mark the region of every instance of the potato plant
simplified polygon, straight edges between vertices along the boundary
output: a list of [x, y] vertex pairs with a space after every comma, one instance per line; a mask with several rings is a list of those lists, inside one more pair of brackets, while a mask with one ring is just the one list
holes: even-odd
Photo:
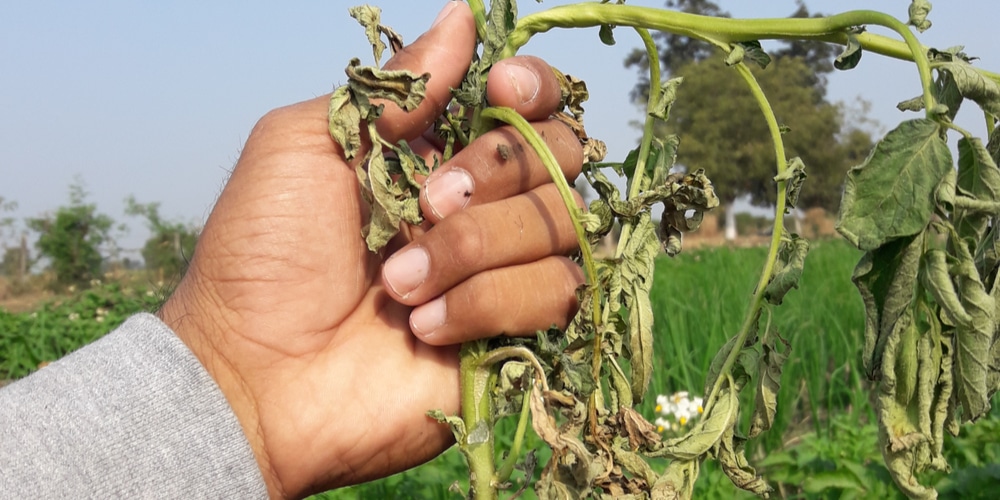
[[[790, 342], [770, 325], [786, 293], [797, 287], [810, 244], [783, 226], [784, 214], [794, 207], [809, 168], [799, 158], [787, 158], [782, 141], [783, 129], [748, 65], [768, 66], [769, 58], [758, 41], [768, 39], [820, 40], [844, 46], [834, 65], [844, 71], [856, 66], [865, 52], [912, 61], [923, 92], [898, 106], [922, 116], [902, 122], [879, 141], [865, 161], [847, 171], [837, 230], [865, 253], [852, 275], [866, 308], [864, 362], [879, 423], [879, 448], [897, 486], [911, 498], [935, 498], [936, 492], [917, 481], [924, 470], [948, 471], [942, 450], [944, 434], [985, 415], [1000, 384], [998, 328], [1000, 249], [1000, 135], [995, 126], [1000, 113], [1000, 75], [977, 68], [962, 47], [938, 49], [921, 46], [916, 34], [930, 27], [928, 1], [912, 0], [906, 22], [876, 11], [853, 11], [822, 18], [747, 20], [715, 18], [604, 1], [560, 6], [518, 19], [514, 0], [468, 0], [476, 18], [480, 49], [449, 110], [436, 124], [448, 158], [458, 148], [499, 124], [510, 125], [523, 135], [548, 168], [574, 222], [588, 284], [579, 291], [581, 310], [566, 331], [541, 331], [530, 340], [501, 338], [467, 343], [461, 350], [462, 415], [428, 414], [450, 426], [470, 468], [470, 498], [489, 499], [512, 487], [511, 474], [518, 468], [530, 479], [536, 461], [531, 451], [522, 458], [520, 446], [528, 424], [554, 452], [533, 488], [540, 498], [690, 498], [703, 460], [716, 460], [735, 485], [767, 498], [771, 488], [744, 457], [744, 443], [769, 430], [775, 416], [782, 369], [800, 332], [783, 332]], [[657, 51], [649, 30], [666, 31], [710, 42], [752, 94], [769, 129], [774, 151], [775, 218], [769, 250], [742, 324], [716, 356], [708, 370], [703, 417], [679, 437], [664, 438], [633, 406], [644, 399], [654, 364], [650, 290], [656, 255], [680, 252], [683, 233], [697, 229], [704, 213], [720, 203], [705, 172], [674, 169], [679, 137], [654, 137], [655, 122], [669, 119], [671, 104], [685, 95], [680, 79], [662, 80]], [[611, 43], [626, 27], [638, 34], [648, 54], [650, 90], [641, 145], [619, 162], [605, 161], [603, 143], [585, 134], [582, 104], [588, 97], [584, 82], [562, 73], [564, 111], [558, 116], [575, 130], [586, 152], [585, 177], [599, 197], [584, 211], [577, 209], [555, 160], [535, 131], [512, 110], [489, 106], [485, 98], [485, 77], [492, 63], [515, 54], [536, 35], [557, 28], [600, 28], [600, 42]], [[401, 37], [380, 22], [380, 10], [366, 6], [349, 11], [365, 28], [375, 56], [374, 67], [352, 60], [347, 68], [348, 83], [335, 91], [330, 102], [330, 132], [350, 157], [359, 153], [365, 132], [374, 144], [358, 167], [358, 178], [372, 211], [364, 236], [371, 250], [379, 250], [406, 224], [420, 224], [417, 176], [430, 170], [404, 143], [387, 144], [373, 125], [381, 110], [370, 99], [385, 98], [408, 110], [419, 105], [428, 76], [377, 69], [387, 39], [393, 51], [402, 45]], [[952, 122], [965, 100], [983, 110], [989, 136], [984, 142]], [[495, 422], [505, 415], [519, 415], [516, 433], [502, 463], [496, 463]], [[621, 231], [614, 256], [596, 259], [592, 247], [617, 225]], [[756, 391], [753, 406], [741, 409], [738, 395], [743, 390]], [[899, 37], [866, 33], [866, 26], [886, 26]], [[664, 471], [653, 470], [649, 458], [670, 459]], [[952, 157], [948, 136], [957, 137], [958, 162]], [[624, 194], [610, 178], [612, 173], [625, 178]], [[750, 412], [749, 428], [741, 428], [740, 412]], [[657, 222], [650, 212], [658, 204], [664, 211]]]

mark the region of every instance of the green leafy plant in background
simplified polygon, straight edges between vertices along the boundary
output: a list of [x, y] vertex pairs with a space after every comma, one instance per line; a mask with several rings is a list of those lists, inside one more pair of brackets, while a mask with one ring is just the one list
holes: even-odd
[[90, 281], [100, 276], [103, 259], [101, 252], [102, 246], [111, 240], [110, 232], [114, 222], [108, 215], [98, 213], [96, 205], [85, 201], [87, 196], [81, 181], [77, 180], [70, 187], [70, 197], [69, 204], [58, 209], [55, 214], [26, 220], [28, 228], [40, 235], [36, 243], [40, 256], [48, 258], [49, 266], [55, 275], [54, 288], [63, 289], [71, 286], [84, 287], [89, 285]]
[[[841, 71], [855, 67], [864, 51], [914, 61], [923, 93], [899, 105], [924, 117], [905, 121], [878, 142], [866, 160], [848, 171], [837, 230], [864, 253], [852, 276], [865, 304], [864, 372], [872, 382], [878, 441], [867, 441], [883, 458], [888, 477], [910, 498], [934, 498], [937, 492], [920, 481], [929, 471], [948, 471], [944, 430], [959, 435], [960, 425], [988, 414], [990, 397], [1000, 386], [1000, 343], [996, 342], [1000, 300], [997, 216], [1000, 211], [1000, 135], [994, 126], [1000, 113], [1000, 76], [974, 67], [961, 47], [938, 50], [922, 47], [911, 29], [927, 30], [928, 1], [912, 1], [907, 24], [879, 11], [853, 11], [822, 18], [735, 20], [601, 2], [556, 7], [518, 20], [514, 1], [493, 0], [488, 11], [481, 0], [470, 0], [482, 49], [437, 129], [446, 145], [443, 157], [501, 123], [515, 128], [539, 155], [563, 196], [577, 232], [587, 284], [580, 292], [581, 311], [565, 331], [541, 331], [534, 340], [470, 341], [461, 350], [462, 414], [429, 413], [451, 427], [469, 466], [469, 497], [492, 498], [511, 486], [514, 469], [532, 478], [536, 455], [519, 456], [528, 425], [552, 451], [534, 488], [540, 498], [632, 497], [689, 498], [706, 459], [714, 460], [736, 486], [765, 497], [772, 489], [745, 457], [748, 442], [766, 433], [776, 421], [782, 372], [800, 331], [785, 331], [788, 341], [773, 326], [778, 307], [801, 278], [809, 243], [784, 227], [784, 213], [796, 205], [808, 168], [800, 158], [786, 158], [782, 125], [748, 65], [769, 65], [759, 39], [821, 40], [846, 47], [832, 64]], [[703, 171], [677, 172], [673, 169], [680, 138], [652, 134], [657, 122], [669, 120], [671, 104], [684, 97], [681, 79], [661, 80], [658, 53], [649, 29], [679, 34], [710, 43], [754, 97], [774, 147], [775, 216], [770, 245], [742, 321], [706, 368], [704, 416], [683, 435], [664, 439], [634, 406], [644, 401], [654, 365], [651, 291], [656, 255], [680, 253], [683, 233], [697, 228], [704, 213], [720, 203]], [[603, 161], [604, 146], [584, 133], [582, 102], [588, 98], [584, 82], [557, 72], [565, 90], [563, 120], [577, 132], [588, 160], [583, 173], [599, 197], [585, 213], [575, 207], [568, 184], [535, 130], [511, 110], [491, 107], [485, 102], [485, 75], [494, 62], [513, 55], [534, 36], [555, 28], [598, 27], [602, 43], [614, 43], [615, 29], [634, 28], [648, 53], [650, 90], [641, 145], [619, 163]], [[356, 173], [372, 212], [364, 235], [372, 251], [383, 247], [403, 223], [420, 224], [415, 176], [430, 170], [404, 143], [390, 144], [379, 136], [373, 122], [382, 111], [370, 99], [387, 99], [407, 110], [419, 105], [428, 76], [365, 67], [356, 58], [347, 66], [348, 83], [332, 94], [329, 131], [350, 158], [359, 154], [364, 133], [373, 141]], [[387, 37], [392, 50], [403, 44], [397, 34], [381, 24], [378, 8], [351, 8], [351, 14], [365, 26], [378, 65]], [[985, 143], [953, 123], [956, 111], [968, 99], [984, 110], [990, 137]], [[497, 465], [497, 419], [518, 415], [506, 457]], [[616, 225], [622, 227], [617, 249], [612, 257], [595, 259], [591, 247]], [[879, 493], [868, 472], [848, 468], [829, 477], [853, 475], [867, 493]], [[957, 170], [947, 143], [948, 131], [959, 134]], [[868, 25], [887, 27], [903, 40], [867, 33]], [[627, 179], [624, 195], [609, 178], [609, 171]], [[658, 225], [650, 215], [654, 205], [664, 209]], [[669, 461], [661, 472], [649, 465], [658, 458]], [[749, 386], [753, 399], [740, 397]]]
[[0, 308], [0, 383], [26, 376], [44, 363], [54, 361], [86, 344], [96, 340], [115, 328], [131, 315], [141, 311], [154, 312], [162, 303], [164, 294], [144, 286], [133, 286], [115, 282], [105, 283], [95, 280], [90, 288], [80, 291], [60, 300], [48, 302], [31, 311], [15, 313]]

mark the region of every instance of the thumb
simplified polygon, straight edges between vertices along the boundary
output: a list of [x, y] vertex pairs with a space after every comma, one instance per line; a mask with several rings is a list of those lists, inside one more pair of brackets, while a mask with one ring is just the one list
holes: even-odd
[[468, 70], [475, 49], [476, 31], [471, 9], [463, 1], [450, 1], [442, 10], [429, 31], [394, 55], [383, 67], [387, 70], [408, 70], [416, 74], [430, 73], [424, 100], [415, 110], [407, 112], [389, 101], [383, 101], [385, 108], [377, 124], [380, 135], [391, 142], [415, 138], [425, 131], [444, 110], [451, 99], [451, 89], [458, 87]]

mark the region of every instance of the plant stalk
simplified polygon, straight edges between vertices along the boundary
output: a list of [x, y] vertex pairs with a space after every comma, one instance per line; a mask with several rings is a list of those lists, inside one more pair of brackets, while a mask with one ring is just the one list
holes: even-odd
[[[875, 25], [886, 27], [898, 33], [905, 40], [901, 42], [886, 37], [864, 33], [856, 37], [864, 49], [888, 56], [915, 62], [922, 82], [924, 102], [928, 113], [932, 113], [934, 101], [931, 91], [932, 80], [926, 47], [922, 46], [907, 25], [889, 15], [876, 11], [858, 10], [821, 18], [748, 19], [720, 18], [654, 8], [617, 4], [581, 3], [556, 7], [527, 16], [519, 20], [517, 26], [508, 38], [503, 57], [512, 56], [536, 34], [555, 28], [594, 27], [607, 24], [636, 27], [665, 31], [706, 41], [725, 50], [734, 42], [773, 39], [818, 40], [846, 45], [848, 29], [856, 26]], [[1000, 75], [977, 69], [984, 76], [1000, 83]]]
[[[711, 390], [707, 396], [704, 408], [706, 416], [714, 404], [725, 380], [724, 374], [729, 374], [758, 316], [759, 311], [762, 306], [764, 292], [773, 274], [784, 228], [784, 217], [786, 205], [786, 181], [779, 180], [776, 187], [777, 192], [774, 216], [774, 225], [772, 237], [764, 266], [750, 302], [749, 307], [732, 349], [727, 357]], [[754, 76], [745, 63], [741, 62], [735, 65], [736, 70], [746, 83], [766, 120], [776, 154], [776, 165], [777, 177], [781, 177], [787, 167], [787, 162], [780, 127], [765, 94]]]
[[539, 157], [550, 175], [569, 213], [577, 238], [589, 285], [595, 289], [593, 296], [593, 318], [595, 325], [601, 325], [601, 308], [600, 297], [596, 291], [597, 271], [592, 252], [572, 191], [553, 154], [537, 131], [527, 121], [511, 108], [501, 107], [491, 107], [483, 110], [481, 116], [485, 118], [497, 120], [512, 126], [523, 136]]
[[467, 460], [470, 472], [470, 497], [479, 500], [495, 500], [498, 492], [492, 483], [495, 473], [494, 450], [494, 437], [495, 411], [491, 388], [495, 385], [496, 373], [495, 364], [481, 362], [489, 347], [486, 340], [463, 343], [460, 353], [460, 384], [462, 417], [466, 430], [466, 442], [457, 444]]
[[[522, 406], [512, 445], [510, 451], [497, 473], [494, 483], [498, 484], [506, 482], [509, 480], [520, 453], [527, 427], [530, 412], [529, 410], [532, 387], [530, 386], [524, 390], [522, 398]], [[532, 478], [526, 478], [527, 482]]]
[[[657, 105], [661, 96], [658, 90], [661, 78], [660, 60], [655, 42], [647, 29], [643, 28], [635, 28], [643, 42], [649, 64], [649, 79], [650, 85], [643, 131], [636, 165], [626, 198], [631, 199], [641, 193], [641, 184], [654, 133], [655, 117], [650, 113]], [[626, 221], [622, 226], [615, 257], [621, 258], [631, 236], [633, 225], [631, 221]]]

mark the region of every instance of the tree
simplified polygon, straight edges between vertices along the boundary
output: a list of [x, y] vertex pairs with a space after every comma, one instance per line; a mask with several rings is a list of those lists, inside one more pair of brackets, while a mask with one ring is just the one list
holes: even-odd
[[28, 227], [39, 234], [36, 246], [41, 256], [48, 258], [50, 269], [54, 271], [56, 280], [54, 286], [61, 287], [73, 285], [85, 287], [100, 274], [103, 258], [101, 252], [102, 246], [111, 242], [110, 231], [114, 222], [109, 216], [97, 213], [96, 205], [85, 203], [87, 194], [78, 179], [70, 187], [70, 201], [68, 206], [60, 207], [55, 214], [26, 220]]
[[[30, 261], [30, 256], [27, 251], [26, 236], [22, 231], [19, 245], [14, 246], [9, 243], [17, 232], [16, 221], [13, 217], [1, 217], [0, 222], [0, 248], [3, 252], [2, 261], [0, 261], [0, 271], [5, 276], [13, 279], [15, 283], [22, 284]], [[0, 212], [14, 212], [17, 208], [17, 203], [13, 201], [7, 201], [0, 195]]]
[[[767, 127], [748, 89], [720, 59], [708, 59], [681, 67], [675, 75], [684, 77], [680, 98], [671, 110], [671, 120], [662, 126], [663, 133], [679, 133], [682, 139], [677, 161], [689, 169], [704, 168], [711, 179], [721, 200], [731, 204], [738, 196], [748, 195], [754, 205], [769, 206], [775, 202], [774, 177], [774, 153]], [[810, 177], [803, 186], [800, 201], [802, 206], [820, 206], [833, 210], [839, 201], [838, 188], [845, 172], [854, 162], [846, 156], [871, 147], [872, 142], [865, 132], [858, 129], [841, 139], [844, 115], [840, 107], [823, 100], [818, 89], [810, 84], [814, 74], [800, 58], [775, 59], [766, 70], [754, 69], [758, 82], [767, 94], [779, 122], [789, 128], [782, 138], [789, 157], [801, 157]]]
[[167, 276], [179, 276], [183, 274], [187, 267], [190, 257], [193, 253], [199, 233], [198, 228], [183, 223], [166, 221], [161, 216], [159, 212], [160, 203], [139, 204], [132, 195], [125, 200], [127, 214], [133, 216], [139, 216], [144, 218], [148, 227], [152, 234], [145, 244], [141, 252], [147, 269], [154, 269]]
[[[716, 49], [703, 42], [678, 35], [657, 33], [656, 38], [664, 71], [672, 77], [685, 77], [677, 101], [671, 109], [669, 123], [658, 125], [658, 135], [677, 133], [682, 137], [677, 162], [690, 169], [704, 168], [714, 184], [721, 200], [728, 205], [741, 196], [748, 195], [752, 204], [766, 206], [774, 204], [774, 153], [766, 126], [744, 82], [725, 66]], [[863, 128], [846, 126], [845, 119], [848, 115], [842, 107], [826, 101], [826, 74], [834, 70], [831, 62], [837, 48], [817, 41], [790, 42], [772, 53], [772, 61], [767, 69], [752, 68], [776, 113], [779, 123], [790, 128], [783, 138], [789, 158], [802, 157], [809, 177], [803, 187], [799, 202], [800, 207], [819, 206], [834, 211], [839, 203], [839, 187], [847, 169], [864, 158], [874, 141]], [[705, 0], [671, 0], [667, 5], [687, 12], [728, 17], [715, 3]], [[633, 92], [634, 97], [644, 97], [648, 93], [647, 60], [644, 51], [635, 51], [625, 63], [643, 70]], [[808, 9], [800, 1], [793, 17], [811, 17]]]

